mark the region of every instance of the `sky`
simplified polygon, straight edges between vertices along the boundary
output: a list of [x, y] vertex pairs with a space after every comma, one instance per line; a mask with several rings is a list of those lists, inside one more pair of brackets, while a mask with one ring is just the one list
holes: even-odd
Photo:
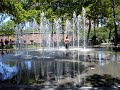
[[[10, 18], [12, 17], [8, 16], [7, 15], [5, 16], [5, 15], [0, 15], [0, 24], [2, 24], [8, 21], [10, 21]], [[3, 19], [4, 19], [4, 20]], [[3, 21], [2, 20], [3, 20]], [[1, 22], [2, 21], [2, 22]]]

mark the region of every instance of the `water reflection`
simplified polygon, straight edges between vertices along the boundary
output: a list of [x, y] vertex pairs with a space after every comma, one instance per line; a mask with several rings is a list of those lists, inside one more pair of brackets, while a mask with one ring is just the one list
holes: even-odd
[[86, 76], [96, 74], [96, 73], [101, 75], [105, 74], [109, 74], [115, 77], [120, 77], [120, 71], [119, 73], [120, 66], [119, 68], [120, 63], [118, 63], [119, 61], [119, 53], [115, 52], [107, 52], [100, 50], [102, 51], [90, 52], [86, 53], [73, 51], [71, 52], [68, 51], [64, 52], [56, 52], [58, 53], [53, 52], [47, 53], [48, 56], [48, 54], [55, 58], [45, 60], [43, 58], [39, 60], [34, 58], [35, 59], [29, 60], [6, 60], [0, 61], [0, 76], [1, 80], [11, 79], [9, 80], [12, 80], [8, 82], [13, 82], [14, 80], [14, 83], [27, 84], [36, 83], [43, 84], [49, 82], [52, 84], [58, 84], [67, 83], [69, 82], [75, 85], [86, 85], [85, 80], [86, 82]]
[[17, 69], [15, 66], [12, 67], [1, 62], [0, 63], [0, 80], [5, 80], [9, 78], [10, 79], [16, 74], [18, 70]]
[[32, 61], [25, 61], [25, 65], [30, 71], [32, 67]]

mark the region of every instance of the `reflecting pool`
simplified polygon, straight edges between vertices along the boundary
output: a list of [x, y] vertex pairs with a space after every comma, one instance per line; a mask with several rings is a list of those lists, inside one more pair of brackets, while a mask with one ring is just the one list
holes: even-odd
[[[0, 58], [0, 82], [2, 83], [21, 84], [28, 84], [44, 86], [48, 85], [62, 86], [70, 85], [78, 87], [79, 86], [112, 86], [119, 85], [120, 83], [120, 52], [109, 51], [102, 49], [97, 49], [99, 50], [86, 51], [88, 52], [81, 51], [71, 50], [73, 51], [68, 50], [64, 51], [30, 51], [27, 56], [21, 55], [9, 54], [1, 55]], [[94, 84], [92, 80], [94, 80], [95, 83]]]

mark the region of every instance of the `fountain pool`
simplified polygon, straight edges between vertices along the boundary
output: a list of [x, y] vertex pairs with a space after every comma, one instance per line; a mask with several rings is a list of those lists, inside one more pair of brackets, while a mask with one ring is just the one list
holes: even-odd
[[[1, 63], [0, 72], [1, 73], [0, 80], [2, 82], [12, 84], [30, 84], [35, 85], [39, 84], [40, 87], [45, 88], [46, 88], [46, 85], [49, 89], [51, 87], [55, 88], [60, 87], [68, 87], [73, 86], [77, 88], [80, 86], [85, 86], [87, 87], [95, 85], [91, 82], [87, 82], [91, 75], [95, 76], [100, 75], [102, 78], [102, 80], [106, 80], [105, 82], [98, 81], [94, 81], [97, 82], [99, 87], [103, 87], [101, 86], [103, 85], [99, 84], [100, 82], [104, 85], [113, 86], [111, 85], [115, 86], [115, 85], [110, 83], [106, 84], [107, 80], [105, 79], [108, 78], [114, 83], [117, 83], [118, 87], [120, 83], [117, 81], [113, 80], [113, 78], [117, 78], [116, 79], [120, 78], [120, 71], [119, 73], [120, 66], [119, 68], [120, 62], [120, 53], [118, 52], [108, 51], [101, 49], [103, 50], [97, 50], [84, 52], [76, 50], [66, 51], [48, 51], [48, 50], [43, 52], [36, 50], [38, 51], [30, 51], [29, 53], [30, 57], [28, 58], [25, 57], [27, 56], [22, 55], [8, 54], [1, 56], [0, 57], [0, 65]], [[107, 77], [105, 76], [103, 75], [107, 75]]]

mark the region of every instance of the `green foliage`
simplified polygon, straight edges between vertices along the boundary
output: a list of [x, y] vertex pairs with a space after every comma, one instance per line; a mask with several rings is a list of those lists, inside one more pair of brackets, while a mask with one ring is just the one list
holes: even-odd
[[[1, 0], [0, 5], [0, 13], [3, 13], [8, 14], [13, 16], [13, 19], [15, 22], [16, 23], [26, 22], [28, 20], [33, 20], [34, 17], [36, 19], [39, 24], [40, 20], [40, 14], [41, 12], [45, 12], [45, 16], [51, 21], [54, 21], [52, 20], [59, 17], [62, 18], [62, 23], [64, 24], [66, 19], [72, 19], [73, 12], [75, 11], [77, 15], [81, 13], [82, 7], [85, 7], [86, 11], [86, 17], [91, 19], [91, 21], [94, 21], [96, 25], [101, 24], [103, 28], [97, 28], [96, 31], [96, 36], [98, 36], [100, 35], [101, 37], [108, 38], [109, 32], [109, 30], [112, 30], [112, 34], [114, 34], [114, 27], [113, 23], [114, 21], [113, 12], [112, 7], [113, 9], [113, 1], [115, 2], [114, 8], [115, 6], [115, 12], [116, 18], [115, 18], [117, 23], [120, 24], [120, 0], [5, 0]], [[2, 33], [4, 33], [4, 29], [1, 29], [3, 28], [2, 26], [0, 31]], [[90, 34], [92, 36], [94, 32], [93, 33], [93, 29]], [[7, 30], [10, 31], [8, 27], [6, 27]], [[118, 24], [118, 26], [118, 31], [120, 28]], [[107, 27], [104, 27], [105, 26]]]
[[[105, 27], [100, 27], [102, 28], [97, 28], [97, 30], [96, 34], [97, 38], [108, 39], [109, 35], [109, 29]], [[92, 29], [90, 34], [90, 38], [92, 38], [94, 34], [94, 30]]]
[[14, 29], [15, 23], [12, 21], [8, 21], [8, 22], [1, 25], [0, 30], [0, 35], [3, 35], [10, 36], [14, 34]]

